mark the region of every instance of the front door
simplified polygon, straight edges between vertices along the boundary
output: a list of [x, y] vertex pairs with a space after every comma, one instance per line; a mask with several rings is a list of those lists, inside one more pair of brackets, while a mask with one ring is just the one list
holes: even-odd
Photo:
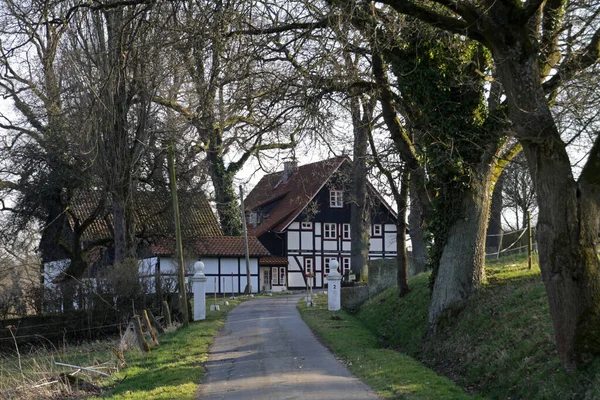
[[265, 291], [270, 291], [271, 289], [271, 282], [270, 269], [268, 268], [264, 268], [263, 271], [262, 286], [262, 290]]

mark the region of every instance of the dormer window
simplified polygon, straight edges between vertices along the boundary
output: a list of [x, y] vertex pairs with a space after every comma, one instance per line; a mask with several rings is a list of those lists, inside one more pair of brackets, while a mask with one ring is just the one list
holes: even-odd
[[343, 208], [343, 191], [339, 190], [330, 190], [330, 207], [333, 208]]
[[248, 218], [247, 219], [248, 224], [254, 227], [258, 224], [258, 214], [256, 211], [252, 211], [247, 214]]

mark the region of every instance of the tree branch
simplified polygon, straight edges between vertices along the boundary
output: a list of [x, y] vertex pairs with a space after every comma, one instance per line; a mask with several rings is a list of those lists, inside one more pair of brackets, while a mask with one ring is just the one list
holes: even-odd
[[536, 14], [546, 1], [547, 0], [527, 0], [524, 5], [518, 12], [516, 17], [520, 24], [525, 24]]
[[[474, 8], [469, 7], [461, 8], [462, 12], [458, 10], [450, 10], [459, 14], [464, 18], [464, 20], [446, 16], [437, 13], [425, 7], [420, 6], [409, 0], [381, 0], [381, 2], [390, 6], [400, 13], [408, 15], [418, 19], [435, 27], [446, 30], [453, 33], [466, 36], [487, 45], [485, 38], [481, 32], [474, 27], [476, 20], [471, 21], [471, 15], [478, 15]], [[437, 3], [450, 8], [445, 3], [449, 3], [446, 1]], [[483, 19], [483, 16], [478, 17]]]
[[415, 148], [408, 134], [405, 130], [397, 115], [396, 107], [392, 95], [387, 77], [383, 60], [381, 55], [374, 52], [372, 57], [373, 73], [378, 86], [380, 102], [382, 109], [383, 117], [390, 132], [392, 138], [402, 157], [411, 171], [417, 170], [420, 166]]
[[226, 37], [237, 35], [261, 35], [279, 33], [288, 32], [294, 30], [309, 30], [327, 28], [333, 19], [337, 20], [338, 16], [334, 14], [331, 15], [328, 15], [317, 21], [300, 23], [291, 23], [279, 26], [267, 27], [263, 28], [251, 27], [248, 29], [231, 31], [227, 33]]
[[594, 34], [588, 45], [584, 50], [574, 54], [559, 66], [555, 75], [549, 80], [543, 84], [544, 92], [547, 94], [552, 92], [560, 86], [574, 77], [579, 72], [587, 68], [600, 61], [600, 27]]

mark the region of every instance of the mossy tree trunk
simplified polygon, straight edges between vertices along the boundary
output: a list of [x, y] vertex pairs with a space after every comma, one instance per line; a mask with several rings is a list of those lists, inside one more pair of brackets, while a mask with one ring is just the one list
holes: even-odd
[[434, 330], [441, 318], [461, 309], [465, 300], [485, 281], [485, 240], [489, 209], [492, 180], [491, 171], [487, 172], [473, 179], [471, 187], [463, 193], [460, 210], [461, 216], [449, 228], [442, 247], [438, 265], [434, 270], [435, 277], [429, 311], [429, 323]]
[[[512, 37], [514, 46], [506, 49], [501, 42], [493, 50], [509, 102], [509, 112], [522, 145], [536, 191], [539, 209], [537, 229], [538, 250], [543, 280], [547, 291], [559, 356], [562, 363], [567, 370], [573, 370], [595, 355], [600, 354], [600, 263], [597, 256], [598, 236], [598, 201], [600, 193], [600, 145], [597, 137], [578, 182], [574, 179], [566, 149], [551, 113], [539, 78], [540, 74], [537, 55], [524, 29], [519, 36]], [[512, 32], [520, 32], [516, 26]]]
[[410, 179], [410, 212], [408, 216], [408, 228], [411, 241], [411, 245], [412, 249], [410, 259], [409, 266], [411, 273], [415, 275], [426, 271], [427, 267], [427, 245], [425, 240], [424, 223], [424, 217], [422, 213], [422, 209], [419, 197], [414, 194], [418, 191], [415, 179]]
[[238, 202], [238, 198], [234, 189], [234, 183], [235, 173], [225, 167], [223, 157], [220, 153], [219, 148], [208, 150], [207, 156], [210, 164], [209, 171], [215, 192], [215, 196], [216, 206], [220, 222], [224, 235], [229, 236], [240, 236], [242, 232], [241, 217]]
[[408, 293], [409, 289], [408, 283], [409, 273], [409, 263], [407, 251], [406, 241], [407, 225], [406, 220], [408, 205], [409, 181], [409, 172], [405, 167], [401, 174], [401, 178], [399, 198], [396, 200], [398, 204], [397, 229], [396, 235], [397, 257], [397, 280], [398, 296], [401, 297]]

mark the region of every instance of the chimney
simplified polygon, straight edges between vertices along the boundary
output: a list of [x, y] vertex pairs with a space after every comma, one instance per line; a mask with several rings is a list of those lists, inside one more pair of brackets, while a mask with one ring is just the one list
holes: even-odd
[[284, 165], [283, 182], [287, 182], [290, 178], [297, 170], [298, 169], [297, 162], [296, 160], [292, 160], [288, 161], [284, 161]]

